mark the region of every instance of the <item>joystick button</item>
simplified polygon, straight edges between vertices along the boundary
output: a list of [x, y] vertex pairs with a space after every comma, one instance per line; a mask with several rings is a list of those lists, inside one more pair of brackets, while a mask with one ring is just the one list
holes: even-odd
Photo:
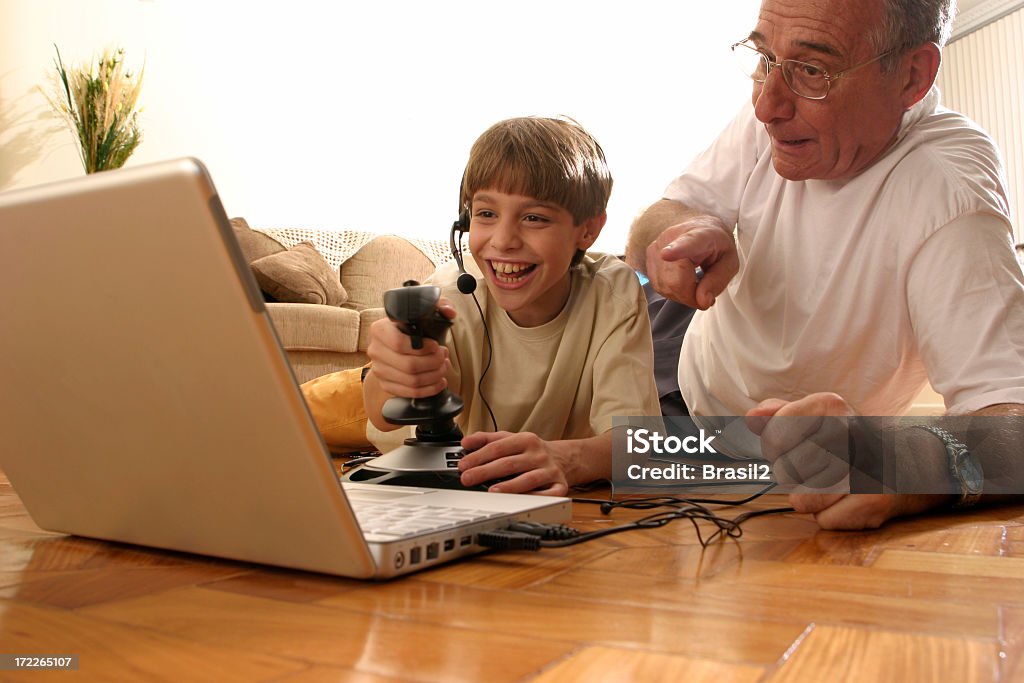
[[461, 460], [464, 454], [462, 451], [449, 451], [445, 453], [445, 459], [448, 461], [454, 461]]

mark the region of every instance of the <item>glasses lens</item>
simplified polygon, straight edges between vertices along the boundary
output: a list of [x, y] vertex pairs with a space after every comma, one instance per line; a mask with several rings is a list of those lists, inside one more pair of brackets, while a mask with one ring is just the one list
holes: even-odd
[[829, 84], [825, 73], [822, 69], [811, 64], [790, 60], [784, 60], [781, 65], [785, 79], [795, 93], [806, 98], [817, 99], [823, 98], [827, 93]]
[[763, 54], [752, 48], [742, 43], [732, 46], [732, 52], [737, 65], [743, 74], [757, 82], [765, 82], [767, 71], [767, 61]]

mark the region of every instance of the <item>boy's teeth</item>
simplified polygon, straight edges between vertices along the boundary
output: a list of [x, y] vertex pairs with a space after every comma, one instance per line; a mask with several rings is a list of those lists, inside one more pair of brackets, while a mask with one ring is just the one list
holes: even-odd
[[517, 263], [503, 262], [491, 262], [491, 266], [497, 279], [502, 282], [509, 283], [515, 282], [529, 275], [535, 267], [535, 264], [521, 262]]
[[493, 266], [495, 271], [499, 273], [516, 273], [527, 268], [528, 265], [507, 263], [494, 263]]

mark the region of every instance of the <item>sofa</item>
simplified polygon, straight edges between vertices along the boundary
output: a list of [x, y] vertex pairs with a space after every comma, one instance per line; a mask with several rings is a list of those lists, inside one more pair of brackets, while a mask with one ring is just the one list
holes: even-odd
[[423, 281], [440, 265], [451, 258], [448, 240], [423, 240], [359, 231], [322, 231], [292, 228], [280, 229], [252, 229], [244, 218], [233, 218], [231, 223], [245, 259], [250, 265], [267, 302], [267, 309], [298, 381], [303, 382], [333, 372], [366, 364], [370, 324], [386, 316], [382, 307], [383, 292], [411, 280]]

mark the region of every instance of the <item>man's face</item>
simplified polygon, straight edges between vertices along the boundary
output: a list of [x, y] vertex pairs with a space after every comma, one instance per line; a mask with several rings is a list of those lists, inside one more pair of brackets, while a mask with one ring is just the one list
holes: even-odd
[[[784, 81], [781, 69], [773, 69], [763, 84], [755, 83], [752, 97], [756, 116], [764, 125], [771, 139], [773, 165], [778, 175], [791, 180], [851, 178], [867, 168], [894, 142], [903, 115], [899, 70], [884, 74], [877, 61], [834, 80], [825, 100], [810, 100], [796, 95]], [[810, 63], [834, 75], [873, 58], [878, 53], [865, 36], [881, 23], [881, 0], [763, 0], [756, 28], [749, 39], [774, 62], [790, 59]]]

